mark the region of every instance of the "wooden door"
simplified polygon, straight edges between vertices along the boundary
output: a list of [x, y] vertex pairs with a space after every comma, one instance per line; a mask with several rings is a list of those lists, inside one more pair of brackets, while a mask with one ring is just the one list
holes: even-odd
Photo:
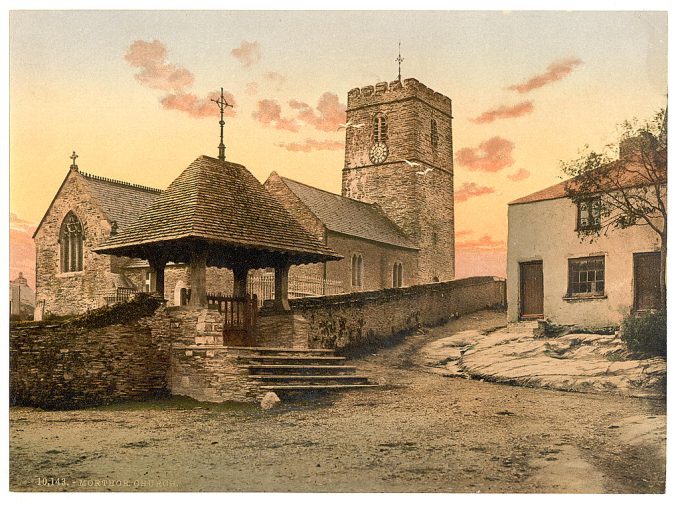
[[520, 317], [524, 319], [535, 319], [543, 317], [543, 300], [544, 296], [543, 285], [543, 265], [542, 261], [531, 261], [533, 262], [520, 263]]
[[661, 308], [660, 263], [661, 260], [660, 253], [639, 253], [633, 255], [634, 263], [634, 310], [641, 311]]

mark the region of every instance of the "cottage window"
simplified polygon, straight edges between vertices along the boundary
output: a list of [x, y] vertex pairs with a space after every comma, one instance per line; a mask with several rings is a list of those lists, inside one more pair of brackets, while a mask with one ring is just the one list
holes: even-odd
[[601, 221], [601, 201], [599, 197], [581, 201], [577, 205], [578, 210], [577, 221], [577, 230], [596, 229], [600, 227]]
[[388, 129], [387, 118], [384, 114], [378, 114], [374, 117], [373, 124], [373, 142], [375, 143], [386, 142], [387, 140]]
[[604, 256], [596, 256], [598, 257], [577, 258], [569, 259], [569, 280], [568, 297], [591, 297], [604, 296], [605, 282], [605, 261]]
[[439, 138], [437, 126], [437, 123], [435, 119], [431, 119], [431, 144], [436, 147], [438, 143], [438, 138]]
[[363, 260], [361, 254], [353, 254], [352, 259], [352, 287], [357, 287], [359, 288], [363, 286]]
[[83, 231], [81, 223], [74, 213], [69, 212], [62, 223], [59, 238], [61, 258], [60, 259], [62, 272], [73, 272], [82, 271], [83, 267]]
[[403, 283], [403, 268], [401, 262], [395, 262], [393, 266], [393, 270], [392, 287], [402, 287]]

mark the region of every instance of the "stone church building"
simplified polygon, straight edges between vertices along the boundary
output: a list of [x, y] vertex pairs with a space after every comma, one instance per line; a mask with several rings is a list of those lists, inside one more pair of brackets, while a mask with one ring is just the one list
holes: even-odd
[[[454, 276], [454, 234], [452, 116], [451, 100], [412, 78], [353, 89], [348, 94], [346, 143], [341, 195], [326, 192], [272, 173], [263, 186], [312, 235], [341, 256], [343, 260], [297, 266], [290, 268], [290, 296], [300, 296], [370, 290], [452, 280]], [[110, 237], [128, 228], [161, 194], [160, 190], [80, 172], [74, 152], [71, 167], [34, 234], [36, 249], [36, 317], [77, 313], [126, 298], [135, 291], [155, 291], [154, 272], [145, 261], [94, 253], [93, 249]], [[164, 292], [169, 305], [185, 304], [189, 282], [187, 265], [170, 263], [165, 269]], [[228, 293], [233, 281], [231, 270], [210, 267], [205, 274], [207, 291]], [[250, 290], [263, 290], [267, 285], [269, 272], [257, 270], [251, 280]], [[268, 298], [266, 288], [259, 298]]]

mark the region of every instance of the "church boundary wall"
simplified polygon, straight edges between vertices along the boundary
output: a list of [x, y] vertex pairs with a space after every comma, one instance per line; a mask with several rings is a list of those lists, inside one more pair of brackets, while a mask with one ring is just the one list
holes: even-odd
[[392, 338], [409, 333], [420, 327], [441, 324], [454, 317], [492, 307], [504, 307], [506, 303], [506, 283], [504, 279], [489, 276], [467, 278], [453, 281], [330, 296], [290, 300], [292, 310], [304, 317], [309, 322], [309, 348], [354, 349], [388, 342]]

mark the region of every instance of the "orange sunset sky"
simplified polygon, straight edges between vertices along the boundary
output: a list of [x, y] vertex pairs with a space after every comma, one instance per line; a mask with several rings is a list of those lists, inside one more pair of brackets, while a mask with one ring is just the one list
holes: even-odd
[[41, 11], [10, 12], [10, 277], [23, 270], [33, 285], [34, 255], [31, 235], [69, 169], [71, 151], [76, 150], [81, 171], [164, 189], [198, 155], [216, 156], [219, 136], [217, 107], [207, 99], [222, 86], [234, 107], [226, 119], [227, 160], [244, 164], [262, 183], [274, 169], [281, 175], [339, 194], [344, 154], [344, 131], [336, 129], [345, 119], [346, 94], [350, 89], [397, 78], [397, 43], [402, 40], [402, 78], [412, 77], [453, 99], [455, 168], [457, 276], [492, 274], [504, 276], [507, 202], [560, 181], [560, 161], [574, 158], [586, 143], [598, 150], [616, 139], [616, 124], [633, 117], [646, 118], [665, 105], [667, 90], [667, 15], [662, 12], [361, 12]]

